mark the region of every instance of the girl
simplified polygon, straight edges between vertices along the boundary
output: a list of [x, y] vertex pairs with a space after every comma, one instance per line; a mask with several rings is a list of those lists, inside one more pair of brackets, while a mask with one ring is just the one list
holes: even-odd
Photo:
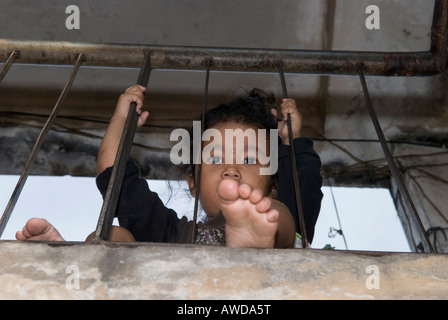
[[[213, 153], [202, 163], [201, 170], [200, 192], [197, 196], [195, 185], [197, 168], [191, 164], [187, 179], [191, 194], [198, 197], [207, 216], [207, 222], [198, 224], [198, 236], [195, 243], [228, 245], [232, 247], [279, 248], [289, 248], [294, 246], [295, 232], [298, 226], [294, 219], [295, 201], [290, 199], [293, 189], [291, 175], [288, 171], [288, 162], [290, 168], [287, 129], [282, 122], [278, 122], [279, 136], [284, 145], [279, 147], [279, 169], [278, 176], [264, 176], [259, 174], [260, 167], [267, 166], [248, 156], [250, 151], [259, 147], [248, 141], [230, 144], [224, 139], [220, 141], [205, 141], [203, 145], [204, 149], [213, 145]], [[113, 228], [110, 240], [122, 241], [178, 242], [185, 243], [190, 242], [192, 232], [195, 225], [184, 217], [180, 219], [174, 211], [165, 207], [156, 193], [150, 191], [146, 181], [140, 178], [140, 173], [134, 162], [130, 161], [127, 166], [117, 213], [121, 228]], [[204, 128], [218, 130], [223, 138], [229, 129], [245, 131], [249, 129], [277, 129], [276, 113], [273, 96], [268, 96], [258, 90], [252, 90], [249, 96], [237, 99], [228, 105], [221, 105], [208, 111], [205, 116]], [[320, 207], [321, 194], [320, 159], [313, 151], [311, 141], [300, 138], [301, 128], [301, 116], [292, 99], [285, 99], [281, 106], [281, 112], [284, 117], [290, 112], [293, 125], [293, 134], [298, 147], [298, 161], [308, 165], [298, 167], [306, 179], [301, 179], [302, 197], [311, 194], [311, 201], [304, 202], [307, 230], [311, 240]], [[148, 118], [148, 111], [142, 112], [145, 87], [133, 86], [120, 96], [116, 109], [102, 142], [98, 156], [98, 169], [97, 186], [104, 197], [106, 191], [119, 142], [130, 104], [136, 102], [139, 115], [138, 125], [142, 126]], [[38, 239], [62, 240], [57, 231], [48, 223], [37, 220], [30, 220], [22, 232], [18, 232], [17, 239]], [[235, 159], [241, 150], [245, 159]], [[228, 147], [234, 148], [231, 153], [226, 153], [226, 142]], [[286, 204], [273, 198], [278, 193], [278, 198]], [[224, 158], [232, 154], [232, 159]]]

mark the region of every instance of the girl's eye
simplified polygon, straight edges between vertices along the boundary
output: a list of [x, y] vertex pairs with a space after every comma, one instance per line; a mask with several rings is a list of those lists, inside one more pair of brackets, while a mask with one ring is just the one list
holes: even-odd
[[222, 158], [219, 156], [213, 156], [209, 158], [208, 161], [209, 164], [222, 164]]
[[250, 157], [248, 157], [244, 159], [244, 164], [255, 164], [257, 163], [256, 158]]

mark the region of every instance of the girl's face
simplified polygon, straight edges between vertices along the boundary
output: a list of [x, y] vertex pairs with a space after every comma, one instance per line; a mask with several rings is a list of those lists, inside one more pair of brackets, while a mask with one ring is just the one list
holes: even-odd
[[[199, 195], [202, 207], [209, 218], [215, 217], [221, 209], [218, 193], [218, 187], [220, 182], [224, 179], [234, 179], [241, 184], [249, 184], [252, 188], [262, 190], [264, 195], [268, 196], [271, 192], [272, 175], [260, 175], [260, 168], [269, 166], [269, 164], [260, 164], [257, 156], [259, 149], [266, 154], [266, 149], [269, 150], [269, 141], [258, 143], [258, 128], [247, 124], [231, 122], [216, 124], [213, 128], [220, 132], [221, 139], [215, 139], [220, 141], [215, 141], [212, 137], [211, 141], [204, 141], [203, 147], [200, 188]], [[234, 137], [226, 138], [226, 129], [234, 130], [241, 129], [243, 133], [248, 129], [254, 130], [257, 139], [243, 139], [234, 132]], [[192, 195], [195, 196], [195, 182], [191, 174], [188, 178], [188, 182]], [[229, 159], [230, 153], [234, 159]]]

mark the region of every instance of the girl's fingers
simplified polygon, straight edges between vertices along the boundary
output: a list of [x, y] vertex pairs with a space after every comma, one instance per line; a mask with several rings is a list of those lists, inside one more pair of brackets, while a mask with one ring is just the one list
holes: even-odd
[[296, 104], [295, 100], [291, 99], [283, 99], [283, 102], [281, 106], [281, 110], [282, 116], [283, 116], [285, 120], [290, 113], [291, 117], [292, 122], [293, 120], [301, 122], [302, 120], [302, 116], [297, 107]]
[[144, 104], [144, 93], [147, 89], [145, 87], [138, 85], [134, 85], [134, 86], [127, 88], [123, 94], [120, 97], [116, 108], [115, 115], [125, 118], [128, 116], [129, 111], [129, 107], [132, 103], [136, 103], [136, 111], [139, 117], [138, 120], [138, 127], [142, 126], [146, 121], [148, 117], [149, 113], [146, 111], [142, 111]]
[[139, 110], [142, 108], [143, 104], [144, 97], [144, 93], [146, 90], [146, 88], [142, 86], [138, 85], [134, 85], [126, 90], [126, 94], [129, 94], [132, 99], [132, 102], [136, 102], [137, 106], [138, 111]]
[[288, 129], [286, 125], [286, 120], [289, 114], [291, 118], [292, 132], [293, 138], [297, 138], [301, 136], [302, 122], [302, 116], [297, 107], [296, 103], [294, 99], [283, 99], [280, 108], [280, 112], [282, 116], [284, 121], [279, 121], [278, 124], [279, 136], [281, 137], [283, 144], [289, 144]]
[[135, 92], [142, 93], [146, 91], [146, 88], [142, 86], [138, 85], [133, 85], [135, 86], [132, 86], [128, 88], [127, 88], [125, 92], [127, 93], [130, 92], [128, 93]]
[[146, 121], [149, 115], [149, 112], [147, 111], [143, 111], [145, 112], [139, 113], [138, 125], [139, 127], [143, 125]]
[[284, 117], [285, 117], [289, 114], [293, 114], [298, 113], [298, 111], [295, 100], [291, 99], [282, 99], [283, 102], [280, 107], [281, 107], [281, 112]]

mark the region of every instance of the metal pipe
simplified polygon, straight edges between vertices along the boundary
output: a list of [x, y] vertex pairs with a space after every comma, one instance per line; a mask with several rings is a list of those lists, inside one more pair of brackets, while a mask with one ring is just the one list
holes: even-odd
[[364, 74], [379, 76], [427, 76], [439, 74], [447, 68], [448, 56], [447, 44], [448, 40], [448, 0], [436, 0], [434, 8], [430, 50], [421, 52], [379, 52], [345, 51], [290, 50], [196, 47], [128, 45], [116, 44], [95, 44], [41, 41], [23, 41], [0, 39], [0, 59], [6, 59], [7, 54], [15, 50], [21, 53], [17, 63], [36, 64], [68, 65], [73, 63], [73, 56], [82, 51], [86, 57], [85, 66], [139, 68], [142, 50], [150, 50], [152, 69], [203, 70], [211, 60], [214, 71], [277, 72], [277, 65], [280, 60], [285, 73], [328, 74], [358, 75], [358, 66], [361, 62], [364, 66]]
[[24, 168], [13, 192], [6, 208], [0, 221], [0, 238], [12, 213], [22, 190], [34, 164], [37, 154], [41, 147], [53, 123], [56, 118], [75, 79], [78, 71], [85, 58], [83, 54], [78, 54], [76, 60], [75, 64], [67, 82], [60, 95], [52, 111], [40, 133], [40, 134], [35, 144]]
[[434, 68], [441, 73], [447, 68], [448, 58], [448, 16], [447, 1], [436, 0], [434, 8], [433, 19], [431, 34], [431, 46], [430, 51], [433, 57], [434, 61]]
[[[304, 215], [303, 213], [298, 174], [296, 164], [296, 158], [293, 137], [291, 120], [291, 116], [288, 112], [287, 116], [286, 123], [288, 131], [288, 136], [290, 148], [291, 161], [291, 165], [293, 177], [294, 188], [297, 211], [298, 222], [300, 230], [302, 243], [302, 248], [309, 248], [307, 237]], [[288, 97], [285, 78], [281, 63], [279, 64], [278, 69], [281, 81], [282, 89], [284, 98], [287, 99]]]
[[435, 252], [430, 242], [427, 234], [422, 223], [401, 175], [396, 164], [393, 156], [388, 146], [383, 132], [372, 104], [363, 72], [363, 66], [359, 65], [359, 75], [365, 99], [366, 105], [370, 115], [384, 153], [394, 179], [395, 179], [398, 188], [404, 200], [407, 209], [422, 241], [425, 252]]
[[12, 51], [9, 56], [6, 62], [5, 62], [0, 70], [0, 83], [9, 70], [11, 66], [17, 57], [19, 57], [19, 52], [15, 51]]
[[217, 71], [268, 72], [277, 72], [277, 62], [282, 61], [284, 73], [334, 74], [357, 75], [358, 71], [357, 66], [362, 62], [364, 66], [364, 74], [380, 76], [429, 76], [438, 74], [444, 71], [448, 65], [448, 0], [435, 0], [431, 38], [431, 47], [429, 51], [417, 52], [379, 52], [345, 51], [290, 50], [196, 47], [166, 46], [148, 46], [138, 45], [74, 43], [58, 41], [23, 41], [0, 39], [0, 60], [6, 59], [11, 51], [20, 51], [20, 57], [18, 63], [31, 64], [72, 65], [76, 54], [83, 52], [86, 57], [85, 66], [139, 68], [142, 50], [151, 50], [152, 69], [204, 70], [211, 57], [213, 69]]
[[[108, 186], [99, 218], [94, 238], [92, 240], [93, 243], [99, 243], [101, 240], [108, 241], [110, 232], [117, 207], [118, 202], [126, 168], [133, 142], [138, 122], [138, 115], [136, 111], [136, 103], [132, 102], [130, 107], [117, 152], [114, 162], [110, 180]], [[137, 84], [147, 87], [151, 70], [151, 65], [150, 52], [146, 51], [139, 74]]]
[[431, 52], [390, 53], [384, 52], [331, 51], [256, 49], [193, 47], [147, 46], [108, 44], [90, 44], [41, 41], [21, 41], [0, 39], [0, 60], [8, 51], [17, 50], [22, 54], [16, 63], [33, 64], [66, 65], [73, 63], [72, 57], [75, 53], [82, 52], [87, 56], [84, 66], [138, 68], [142, 50], [150, 50], [153, 69], [192, 70], [203, 70], [208, 60], [212, 59], [212, 66], [215, 71], [257, 72], [262, 73], [268, 72], [277, 73], [277, 62], [281, 61], [285, 73], [357, 75], [356, 67], [362, 61], [365, 66], [365, 73], [369, 75], [384, 76], [425, 76], [437, 74], [441, 71], [435, 65], [434, 57]]

